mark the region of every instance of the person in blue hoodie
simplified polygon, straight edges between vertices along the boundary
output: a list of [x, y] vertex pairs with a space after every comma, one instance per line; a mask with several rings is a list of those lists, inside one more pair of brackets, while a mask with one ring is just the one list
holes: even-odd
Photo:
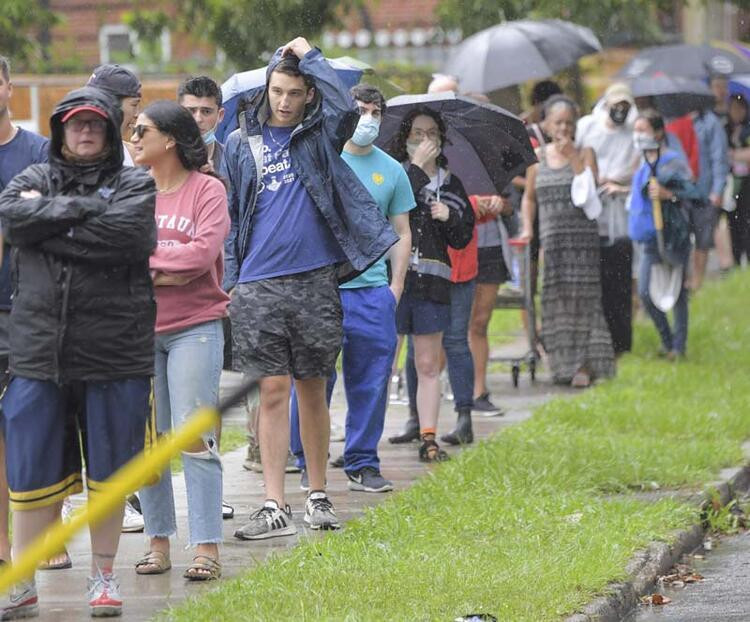
[[253, 540], [297, 533], [284, 498], [284, 478], [289, 442], [289, 400], [293, 377], [298, 400], [301, 434], [310, 486], [303, 520], [311, 529], [335, 529], [341, 526], [325, 490], [331, 416], [326, 401], [326, 380], [334, 370], [343, 335], [339, 284], [362, 273], [399, 240], [372, 196], [340, 155], [360, 120], [356, 103], [322, 55], [300, 36], [278, 50], [268, 66], [266, 87], [258, 90], [239, 118], [240, 128], [229, 136], [220, 173], [227, 181], [231, 225], [225, 248], [225, 290], [231, 292], [230, 315], [232, 323], [234, 369], [260, 379], [259, 439], [267, 500], [234, 535], [239, 538]]
[[[636, 149], [643, 154], [642, 162], [632, 181], [629, 211], [629, 237], [641, 246], [641, 259], [638, 271], [638, 293], [645, 308], [657, 328], [661, 341], [661, 354], [671, 360], [685, 355], [688, 331], [688, 297], [684, 282], [691, 248], [689, 237], [689, 211], [694, 201], [701, 201], [702, 194], [693, 182], [689, 166], [684, 156], [667, 147], [664, 119], [654, 110], [643, 110], [635, 121], [633, 138]], [[649, 289], [652, 266], [665, 261], [684, 267], [682, 286], [673, 310], [675, 322], [670, 326], [666, 313], [657, 308], [651, 299]], [[665, 223], [670, 220], [676, 234], [666, 244], [665, 258], [661, 256], [658, 246], [652, 211], [652, 200], [658, 198], [662, 201]]]

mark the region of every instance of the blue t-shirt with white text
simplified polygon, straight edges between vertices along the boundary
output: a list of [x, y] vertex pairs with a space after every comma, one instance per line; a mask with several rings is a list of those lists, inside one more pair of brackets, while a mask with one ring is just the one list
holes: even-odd
[[[13, 139], [7, 143], [0, 146], [0, 193], [8, 185], [13, 178], [32, 164], [48, 162], [48, 139], [38, 134], [19, 128]], [[0, 310], [9, 310], [11, 306], [11, 298], [12, 288], [10, 276], [10, 247], [5, 243], [3, 252], [2, 265], [0, 269]]]
[[301, 273], [342, 262], [346, 257], [325, 220], [295, 170], [291, 160], [289, 147], [294, 127], [270, 127], [266, 125], [263, 129], [263, 156], [262, 181], [255, 208], [248, 253], [241, 266], [239, 282], [244, 283], [281, 276]]

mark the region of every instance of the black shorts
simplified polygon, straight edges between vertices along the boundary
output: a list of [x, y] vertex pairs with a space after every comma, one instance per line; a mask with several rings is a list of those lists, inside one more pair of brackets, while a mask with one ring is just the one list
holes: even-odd
[[238, 284], [233, 291], [229, 308], [232, 325], [233, 368], [248, 375], [260, 377], [291, 375], [296, 379], [327, 377], [333, 372], [341, 346], [343, 334], [343, 314], [339, 294], [335, 268], [330, 266], [303, 273]]
[[501, 245], [499, 246], [478, 248], [478, 274], [476, 280], [477, 283], [495, 284], [502, 284], [510, 279], [510, 275], [505, 263]]
[[687, 209], [692, 232], [695, 239], [695, 248], [698, 250], [708, 251], [714, 247], [714, 231], [718, 222], [719, 210], [713, 206], [710, 202], [694, 201], [688, 203]]

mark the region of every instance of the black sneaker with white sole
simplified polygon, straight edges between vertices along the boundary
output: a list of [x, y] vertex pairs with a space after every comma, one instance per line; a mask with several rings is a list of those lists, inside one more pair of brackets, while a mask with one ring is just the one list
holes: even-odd
[[373, 467], [363, 467], [362, 469], [346, 473], [349, 480], [348, 484], [348, 488], [353, 491], [374, 492], [385, 492], [393, 490], [393, 486], [392, 482], [384, 478], [379, 471], [379, 470]]
[[282, 510], [274, 500], [266, 500], [263, 506], [251, 514], [247, 523], [235, 531], [234, 536], [242, 540], [257, 540], [297, 534], [297, 530], [292, 521], [292, 513], [288, 504]]
[[490, 394], [486, 392], [475, 398], [473, 401], [472, 411], [480, 413], [484, 416], [490, 417], [495, 416], [500, 416], [505, 414], [502, 408], [495, 405], [490, 399]]
[[336, 515], [332, 504], [324, 491], [312, 491], [308, 496], [305, 506], [304, 522], [313, 530], [334, 530], [340, 528], [340, 523]]

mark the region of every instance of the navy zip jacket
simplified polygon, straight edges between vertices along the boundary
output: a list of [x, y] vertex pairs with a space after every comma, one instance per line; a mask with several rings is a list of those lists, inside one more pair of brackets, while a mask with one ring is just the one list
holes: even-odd
[[[303, 120], [293, 131], [290, 146], [292, 166], [328, 225], [347, 258], [338, 268], [339, 283], [350, 280], [376, 262], [399, 238], [364, 186], [340, 156], [341, 151], [357, 125], [359, 116], [353, 100], [319, 50], [313, 49], [301, 59], [299, 66], [301, 72], [314, 78], [316, 90], [315, 99], [308, 106]], [[267, 95], [265, 88], [256, 94], [254, 105], [240, 114], [240, 128], [231, 133], [227, 140], [220, 174], [228, 183], [228, 202], [231, 221], [230, 232], [225, 243], [225, 264], [224, 289], [228, 291], [236, 285], [242, 264], [248, 253], [255, 206], [257, 199], [263, 147], [262, 128], [269, 116]], [[267, 74], [268, 78], [281, 58], [279, 49], [269, 64]]]

